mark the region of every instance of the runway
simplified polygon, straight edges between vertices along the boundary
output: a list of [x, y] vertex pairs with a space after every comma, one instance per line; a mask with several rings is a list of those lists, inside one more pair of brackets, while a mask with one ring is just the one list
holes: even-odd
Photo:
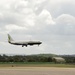
[[7, 67], [9, 68], [5, 67], [7, 68], [0, 68], [0, 75], [75, 75], [75, 68], [62, 68], [48, 67]]

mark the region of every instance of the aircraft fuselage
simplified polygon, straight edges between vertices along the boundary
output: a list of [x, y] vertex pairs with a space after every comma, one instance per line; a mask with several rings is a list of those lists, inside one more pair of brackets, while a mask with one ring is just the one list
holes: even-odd
[[14, 41], [8, 33], [8, 41], [10, 44], [17, 45], [22, 45], [22, 47], [26, 46], [26, 48], [29, 44], [31, 46], [35, 45], [39, 45], [43, 43], [39, 41]]
[[18, 42], [12, 41], [8, 43], [16, 45], [22, 45], [22, 47], [25, 46], [27, 47], [28, 45], [32, 46], [35, 45], [39, 45], [43, 42], [38, 41], [34, 41], [22, 42]]

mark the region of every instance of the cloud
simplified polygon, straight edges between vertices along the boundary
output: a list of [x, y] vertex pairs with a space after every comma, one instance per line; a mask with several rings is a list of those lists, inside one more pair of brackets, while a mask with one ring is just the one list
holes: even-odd
[[[8, 52], [9, 53], [15, 53], [16, 49], [19, 50], [18, 53], [24, 53], [24, 52], [28, 54], [37, 53], [58, 53], [56, 54], [65, 53], [72, 53], [71, 51], [72, 49], [74, 53], [75, 52], [74, 49], [75, 49], [74, 45], [75, 35], [75, 15], [74, 11], [75, 3], [73, 0], [55, 0], [24, 0], [4, 0], [0, 1], [0, 34], [1, 34], [0, 36], [4, 38], [1, 38], [2, 42], [3, 40], [7, 40], [7, 33], [9, 33], [13, 36], [15, 36], [15, 39], [24, 39], [29, 40], [31, 38], [33, 40], [38, 39], [36, 40], [41, 40], [43, 42], [41, 46], [37, 47], [38, 46], [30, 47], [26, 48], [26, 50], [23, 48], [6, 44], [3, 43], [1, 49]], [[4, 46], [9, 48], [6, 49], [6, 48], [3, 49]], [[31, 47], [32, 49], [34, 51], [31, 51]], [[9, 50], [12, 49], [11, 51]], [[14, 52], [12, 51], [15, 50]]]
[[64, 14], [60, 15], [57, 19], [57, 23], [59, 23], [69, 25], [74, 25], [75, 23], [75, 17], [72, 16], [68, 14]]
[[16, 25], [6, 25], [5, 28], [10, 31], [17, 30], [24, 30], [22, 29], [26, 30], [26, 28], [25, 27], [21, 27]]
[[67, 14], [63, 14], [61, 15], [57, 18], [56, 19], [56, 23], [58, 30], [58, 31], [60, 34], [69, 35], [74, 35], [75, 33], [75, 17], [71, 15]]
[[51, 12], [48, 12], [45, 8], [39, 15], [38, 17], [40, 22], [41, 20], [42, 23], [51, 24], [55, 24], [55, 23], [52, 19], [52, 17], [50, 13]]
[[75, 5], [75, 1], [73, 0], [65, 0], [67, 1], [63, 0], [55, 0], [57, 1], [53, 0], [49, 0], [46, 5], [42, 7], [43, 9], [43, 7], [46, 8], [50, 13], [51, 11], [52, 16], [56, 18], [57, 17], [62, 14], [70, 14], [74, 16], [75, 16], [75, 14], [73, 13], [75, 13], [74, 9]]
[[[16, 25], [17, 27], [22, 27], [23, 26], [24, 28], [28, 28], [34, 26], [35, 23], [35, 18], [36, 18], [36, 16], [35, 13], [33, 12], [33, 9], [29, 7], [28, 7], [28, 3], [30, 3], [28, 1], [24, 1], [24, 0], [18, 0], [16, 1], [16, 0], [12, 1], [7, 0], [7, 2], [4, 3], [2, 2], [3, 4], [1, 4], [2, 9], [0, 13], [0, 24], [3, 27], [2, 29], [4, 30], [3, 28], [7, 28], [8, 29], [9, 28], [9, 31], [11, 29], [11, 31], [13, 31], [13, 29], [17, 28], [14, 26], [13, 28], [12, 25]], [[10, 25], [10, 28], [8, 27]], [[9, 3], [8, 2], [9, 2]], [[5, 4], [5, 5], [4, 5]], [[12, 27], [12, 28], [11, 27]], [[15, 28], [14, 27], [15, 27]]]

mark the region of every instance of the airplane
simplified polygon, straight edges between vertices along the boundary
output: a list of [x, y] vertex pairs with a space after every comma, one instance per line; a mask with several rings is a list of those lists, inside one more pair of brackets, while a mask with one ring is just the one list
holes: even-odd
[[26, 46], [27, 48], [28, 45], [33, 46], [34, 45], [38, 45], [38, 46], [43, 43], [39, 41], [14, 41], [10, 35], [8, 33], [8, 41], [10, 44], [17, 45], [22, 45], [22, 47]]

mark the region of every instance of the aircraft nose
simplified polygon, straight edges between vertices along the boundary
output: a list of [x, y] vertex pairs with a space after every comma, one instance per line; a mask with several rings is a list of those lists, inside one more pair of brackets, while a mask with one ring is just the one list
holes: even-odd
[[42, 42], [39, 43], [42, 44]]

